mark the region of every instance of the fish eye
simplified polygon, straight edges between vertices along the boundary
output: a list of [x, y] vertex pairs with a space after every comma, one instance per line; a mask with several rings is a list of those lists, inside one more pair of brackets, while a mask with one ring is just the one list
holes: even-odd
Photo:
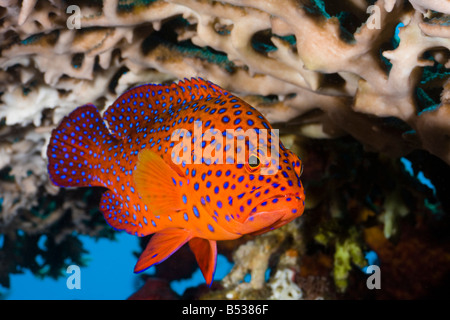
[[247, 168], [250, 172], [254, 172], [255, 171], [261, 166], [261, 162], [258, 156], [254, 155], [250, 155], [249, 159], [248, 157]]
[[260, 161], [258, 157], [254, 155], [251, 155], [249, 158], [249, 165], [251, 168], [255, 168], [259, 166], [260, 165]]

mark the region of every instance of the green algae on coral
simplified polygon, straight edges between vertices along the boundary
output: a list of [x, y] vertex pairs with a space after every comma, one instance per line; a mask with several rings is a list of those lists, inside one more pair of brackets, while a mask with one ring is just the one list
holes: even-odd
[[367, 263], [361, 248], [361, 241], [356, 238], [358, 238], [356, 230], [352, 229], [348, 238], [343, 241], [336, 241], [336, 247], [334, 257], [334, 268], [333, 272], [334, 276], [335, 284], [338, 290], [342, 292], [347, 288], [348, 282], [349, 273], [352, 268], [352, 264], [353, 264], [360, 268], [364, 267]]

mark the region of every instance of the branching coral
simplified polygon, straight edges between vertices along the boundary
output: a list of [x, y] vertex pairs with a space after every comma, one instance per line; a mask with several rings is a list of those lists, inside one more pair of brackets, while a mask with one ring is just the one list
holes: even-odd
[[[280, 228], [280, 232], [273, 232], [269, 234], [261, 236], [242, 245], [234, 252], [233, 257], [235, 264], [230, 273], [224, 278], [223, 283], [227, 291], [225, 296], [230, 299], [239, 299], [251, 296], [251, 291], [257, 296], [264, 295], [266, 290], [262, 290], [265, 286], [266, 282], [265, 278], [269, 265], [269, 260], [274, 253], [278, 250], [281, 244], [285, 240], [286, 234], [283, 230], [289, 226], [284, 228]], [[243, 281], [246, 274], [250, 274], [251, 278], [249, 283]]]
[[[230, 272], [222, 281], [223, 288], [214, 291], [201, 298], [249, 299], [293, 299], [297, 300], [302, 298], [302, 291], [296, 283], [296, 275], [299, 271], [298, 265], [299, 255], [304, 250], [298, 223], [293, 222], [287, 225], [268, 233], [256, 237], [240, 245], [233, 253], [233, 260], [235, 264]], [[245, 281], [248, 276], [250, 276], [250, 281]]]
[[[253, 95], [276, 96], [279, 101], [271, 103], [276, 110], [266, 110], [271, 120], [285, 121], [313, 110], [320, 110], [322, 115], [314, 120], [324, 136], [333, 136], [349, 133], [372, 149], [397, 154], [416, 148], [424, 148], [450, 162], [448, 140], [449, 128], [441, 124], [439, 134], [434, 131], [437, 121], [436, 112], [445, 114], [446, 100], [438, 101], [438, 92], [448, 75], [425, 83], [428, 89], [434, 88], [433, 94], [428, 94], [428, 102], [432, 103], [433, 109], [422, 112], [427, 107], [418, 102], [417, 91], [426, 69], [439, 64], [448, 68], [449, 30], [447, 13], [449, 5], [444, 1], [394, 1], [380, 0], [371, 6], [364, 1], [346, 1], [337, 5], [330, 2], [289, 0], [278, 6], [270, 1], [247, 0], [207, 1], [178, 0], [122, 2], [109, 0], [87, 3], [80, 1], [76, 10], [66, 14], [66, 3], [57, 1], [47, 2], [25, 1], [21, 4], [15, 1], [3, 1], [2, 50], [0, 61], [5, 78], [14, 74], [13, 82], [3, 83], [4, 96], [1, 116], [5, 117], [8, 124], [34, 122], [39, 125], [38, 118], [44, 108], [68, 108], [89, 101], [114, 99], [116, 81], [129, 71], [134, 75], [119, 90], [133, 83], [188, 77], [200, 75], [251, 99]], [[404, 126], [393, 130], [379, 118], [394, 117], [404, 122]], [[24, 110], [26, 116], [10, 112], [11, 105]], [[396, 44], [394, 32], [399, 22], [403, 23]], [[67, 29], [74, 20], [79, 19], [80, 29]], [[308, 125], [309, 119], [300, 123], [299, 128]], [[157, 70], [159, 75], [149, 74], [147, 70]], [[432, 143], [437, 134], [437, 140], [444, 143]], [[33, 101], [33, 108], [27, 107]]]

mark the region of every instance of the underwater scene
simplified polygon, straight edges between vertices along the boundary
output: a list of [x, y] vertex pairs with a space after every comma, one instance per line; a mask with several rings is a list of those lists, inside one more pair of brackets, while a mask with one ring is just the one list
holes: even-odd
[[0, 0], [0, 300], [409, 300], [450, 298], [450, 30], [450, 1], [420, 0], [136, 0], [71, 1], [59, 0]]

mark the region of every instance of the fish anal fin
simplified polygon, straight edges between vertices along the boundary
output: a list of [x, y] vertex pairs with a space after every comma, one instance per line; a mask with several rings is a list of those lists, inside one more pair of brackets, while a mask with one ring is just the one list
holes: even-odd
[[180, 185], [183, 185], [185, 178], [181, 176], [166, 163], [159, 155], [148, 149], [144, 149], [139, 154], [139, 158], [133, 175], [137, 190], [142, 199], [150, 209], [154, 215], [160, 215], [169, 214], [182, 209], [182, 197]]
[[121, 212], [123, 205], [121, 201], [114, 195], [114, 193], [108, 190], [104, 192], [100, 201], [100, 210], [103, 214], [105, 219], [109, 225], [115, 229], [120, 230], [124, 229], [123, 223], [120, 222]]
[[208, 286], [211, 286], [213, 279], [216, 267], [217, 255], [217, 248], [216, 241], [199, 238], [194, 238], [189, 241], [189, 245], [191, 250], [194, 254], [196, 258], [197, 262], [204, 277]]
[[134, 273], [139, 273], [156, 264], [163, 262], [187, 242], [192, 238], [191, 233], [183, 229], [175, 228], [168, 228], [154, 234], [151, 238], [146, 248], [141, 255], [134, 269]]
[[128, 214], [124, 203], [120, 198], [120, 197], [110, 190], [104, 192], [100, 201], [100, 211], [102, 212], [105, 219], [110, 226], [117, 230], [124, 230], [130, 234], [135, 234], [139, 236], [144, 236], [152, 232], [151, 228], [146, 228], [144, 223], [142, 221], [142, 216], [138, 214], [136, 219], [134, 219], [132, 214]]

